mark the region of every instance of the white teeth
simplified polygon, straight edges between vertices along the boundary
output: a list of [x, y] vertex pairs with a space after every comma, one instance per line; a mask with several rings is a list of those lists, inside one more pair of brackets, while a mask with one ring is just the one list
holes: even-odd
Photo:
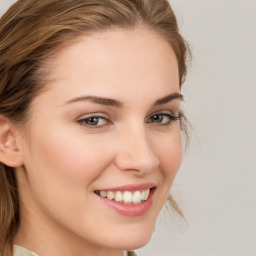
[[149, 195], [150, 191], [148, 188], [145, 192], [144, 200], [147, 200]]
[[107, 191], [107, 197], [110, 201], [111, 200], [115, 198], [115, 193], [112, 191]]
[[142, 195], [141, 197], [141, 192], [140, 191], [136, 191], [133, 195], [132, 201], [134, 202], [132, 203], [141, 203]]
[[145, 195], [146, 193], [144, 189], [141, 194], [142, 201], [143, 200], [145, 200], [144, 197], [145, 199]]
[[115, 194], [115, 201], [120, 202], [123, 200], [123, 196], [121, 192], [119, 191], [118, 190]]
[[99, 191], [99, 195], [102, 197], [106, 198], [109, 200], [114, 200], [118, 202], [122, 202], [126, 204], [137, 204], [147, 200], [149, 196], [150, 192], [150, 189], [146, 189], [146, 190], [130, 192], [131, 191], [120, 192], [122, 191]]
[[100, 191], [100, 196], [103, 197], [107, 197], [107, 192], [105, 191]]
[[131, 203], [133, 198], [132, 193], [128, 191], [125, 191], [123, 195], [123, 199], [124, 203]]

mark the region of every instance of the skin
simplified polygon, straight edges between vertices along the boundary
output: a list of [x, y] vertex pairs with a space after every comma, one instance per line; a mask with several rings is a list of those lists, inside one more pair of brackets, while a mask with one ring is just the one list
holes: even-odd
[[[173, 121], [161, 113], [178, 115], [181, 99], [176, 99], [157, 106], [152, 105], [159, 99], [171, 94], [180, 92], [177, 62], [173, 51], [166, 40], [143, 27], [131, 30], [114, 29], [82, 37], [58, 51], [49, 64], [51, 83], [47, 84], [47, 89], [34, 99], [31, 109], [31, 115], [27, 124], [16, 132], [16, 141], [22, 160], [22, 165], [16, 169], [21, 205], [21, 226], [15, 238], [15, 243], [34, 251], [41, 256], [102, 255], [122, 256], [124, 250], [139, 248], [149, 241], [154, 230], [156, 219], [166, 200], [172, 183], [180, 165], [182, 157], [182, 151], [179, 120]], [[93, 191], [97, 189], [109, 188], [131, 184], [143, 184], [150, 182], [157, 185], [152, 206], [144, 215], [137, 217], [123, 216], [101, 202]], [[74, 101], [75, 98], [89, 95], [114, 99], [122, 103], [121, 107], [103, 105], [87, 100]], [[102, 117], [96, 126], [85, 124], [77, 121], [97, 115]], [[151, 121], [155, 113], [159, 122]]]

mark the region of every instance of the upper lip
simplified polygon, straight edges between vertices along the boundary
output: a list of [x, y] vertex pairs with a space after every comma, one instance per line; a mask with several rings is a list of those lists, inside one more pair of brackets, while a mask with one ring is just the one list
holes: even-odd
[[121, 186], [109, 188], [98, 189], [94, 191], [137, 191], [141, 190], [150, 189], [157, 186], [156, 185], [155, 183], [145, 183], [143, 184], [129, 184]]

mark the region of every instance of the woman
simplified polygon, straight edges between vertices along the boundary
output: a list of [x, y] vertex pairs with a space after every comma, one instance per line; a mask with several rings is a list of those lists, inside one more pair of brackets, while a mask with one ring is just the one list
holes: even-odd
[[182, 96], [180, 90], [186, 74], [186, 44], [179, 33], [175, 16], [166, 0], [75, 0], [20, 0], [10, 8], [0, 21], [0, 166], [1, 240], [0, 255], [55, 255], [103, 255], [120, 256], [130, 252], [124, 252], [144, 246], [150, 239], [159, 213], [168, 197], [171, 185], [181, 163], [182, 151], [180, 128], [183, 117], [180, 111]]

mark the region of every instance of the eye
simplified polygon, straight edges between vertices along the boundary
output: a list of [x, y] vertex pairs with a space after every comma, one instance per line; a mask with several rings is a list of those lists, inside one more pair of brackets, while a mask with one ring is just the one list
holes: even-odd
[[87, 126], [91, 128], [99, 128], [107, 124], [108, 124], [109, 121], [105, 118], [101, 116], [91, 116], [87, 118], [80, 119], [77, 121], [79, 124]]
[[176, 116], [168, 113], [169, 114], [165, 113], [157, 113], [159, 114], [155, 114], [150, 117], [146, 122], [148, 123], [152, 123], [164, 125], [168, 125], [173, 121], [179, 120], [180, 119], [180, 115]]

